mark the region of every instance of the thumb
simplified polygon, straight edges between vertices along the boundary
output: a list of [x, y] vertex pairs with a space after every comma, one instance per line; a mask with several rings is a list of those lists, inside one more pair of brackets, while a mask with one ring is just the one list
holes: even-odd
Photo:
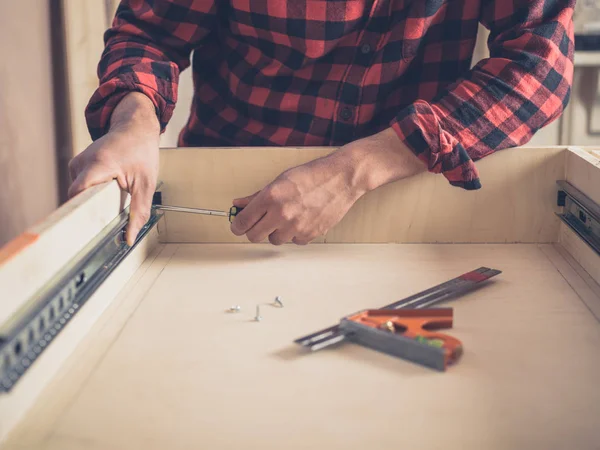
[[250, 201], [256, 197], [260, 191], [258, 191], [253, 194], [249, 196], [245, 197], [239, 198], [234, 199], [232, 204], [237, 207], [244, 208], [250, 203]]
[[126, 241], [129, 246], [133, 245], [142, 227], [146, 224], [150, 217], [153, 194], [154, 192], [152, 183], [151, 183], [145, 181], [140, 183], [134, 183], [131, 190], [130, 215], [128, 225], [126, 231]]

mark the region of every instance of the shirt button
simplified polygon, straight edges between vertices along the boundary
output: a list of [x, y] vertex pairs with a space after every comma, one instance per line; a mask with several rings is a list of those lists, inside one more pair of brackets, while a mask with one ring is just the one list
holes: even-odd
[[361, 52], [364, 54], [366, 54], [370, 52], [371, 50], [371, 46], [368, 44], [363, 44], [361, 47]]
[[350, 119], [352, 116], [352, 112], [351, 108], [347, 107], [345, 107], [341, 109], [340, 115], [342, 119], [346, 121]]

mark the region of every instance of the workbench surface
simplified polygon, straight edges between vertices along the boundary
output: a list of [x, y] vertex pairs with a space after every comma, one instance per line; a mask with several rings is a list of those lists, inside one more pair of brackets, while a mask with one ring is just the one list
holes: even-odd
[[[386, 449], [403, 447], [412, 449], [600, 449], [600, 327], [595, 314], [600, 300], [554, 245], [488, 244], [313, 244], [306, 247], [232, 244], [159, 244], [114, 301], [9, 439], [6, 448], [13, 450], [133, 449]], [[342, 316], [369, 307], [380, 307], [482, 266], [503, 271], [485, 286], [453, 302], [456, 323], [449, 333], [461, 339], [466, 350], [459, 363], [443, 373], [350, 344], [306, 355], [292, 340], [337, 322]], [[235, 315], [224, 311], [235, 303], [243, 308]], [[279, 294], [284, 308], [268, 305]], [[259, 302], [263, 321], [252, 321]]]

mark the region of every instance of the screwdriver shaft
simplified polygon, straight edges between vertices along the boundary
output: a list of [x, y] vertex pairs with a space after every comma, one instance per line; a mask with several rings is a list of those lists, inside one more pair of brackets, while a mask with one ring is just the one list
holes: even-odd
[[189, 213], [207, 215], [211, 215], [228, 217], [230, 214], [225, 211], [194, 208], [174, 206], [164, 205], [153, 205], [153, 208], [159, 210], [171, 211]]

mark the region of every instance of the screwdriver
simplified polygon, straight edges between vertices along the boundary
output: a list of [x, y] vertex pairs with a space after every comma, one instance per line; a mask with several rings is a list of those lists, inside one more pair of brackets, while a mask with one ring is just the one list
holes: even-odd
[[214, 210], [195, 208], [186, 207], [155, 204], [151, 207], [156, 210], [160, 210], [169, 211], [189, 213], [195, 214], [210, 215], [229, 217], [230, 223], [236, 215], [244, 209], [240, 207], [232, 206], [229, 211]]

